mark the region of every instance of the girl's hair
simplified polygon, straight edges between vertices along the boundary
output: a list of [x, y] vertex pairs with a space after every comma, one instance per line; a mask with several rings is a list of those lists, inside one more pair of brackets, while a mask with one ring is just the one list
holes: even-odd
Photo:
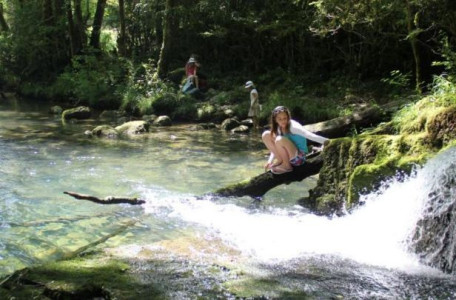
[[[284, 106], [277, 106], [277, 107], [273, 109], [271, 115], [270, 120], [271, 130], [274, 135], [277, 136], [279, 135], [279, 130], [278, 132], [279, 127], [275, 119], [276, 119], [276, 117], [279, 113], [284, 112], [287, 114], [288, 118], [289, 122], [291, 120], [291, 114], [288, 108]], [[289, 131], [290, 126], [290, 122], [287, 123], [287, 131]]]

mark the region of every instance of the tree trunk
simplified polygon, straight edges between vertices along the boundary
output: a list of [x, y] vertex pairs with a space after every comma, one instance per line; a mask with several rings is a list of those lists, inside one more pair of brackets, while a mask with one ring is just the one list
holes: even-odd
[[169, 63], [171, 55], [172, 44], [172, 40], [174, 33], [174, 24], [173, 20], [174, 16], [174, 9], [176, 5], [176, 0], [166, 0], [165, 9], [165, 13], [163, 31], [163, 40], [158, 63], [157, 71], [159, 78], [165, 78], [168, 72]]
[[78, 39], [77, 44], [80, 46], [81, 50], [85, 48], [87, 42], [86, 39], [85, 28], [85, 24], [83, 20], [82, 13], [81, 0], [73, 0], [74, 6], [74, 23], [75, 37]]
[[68, 25], [69, 36], [70, 44], [70, 58], [72, 58], [79, 50], [77, 46], [77, 38], [75, 35], [74, 21], [73, 20], [72, 6], [70, 1], [66, 1], [66, 9]]
[[64, 0], [53, 0], [54, 16], [58, 19], [64, 15], [64, 9], [65, 5]]
[[49, 25], [47, 26], [52, 26], [54, 22], [53, 23], [54, 17], [53, 13], [52, 0], [44, 0], [43, 5], [43, 16], [44, 24]]
[[118, 1], [119, 5], [119, 13], [120, 31], [119, 36], [117, 40], [117, 45], [118, 51], [120, 56], [125, 57], [127, 53], [126, 48], [126, 31], [125, 10], [125, 5], [124, 0], [120, 0]]
[[288, 184], [295, 181], [301, 181], [310, 176], [318, 174], [323, 165], [323, 159], [320, 153], [310, 155], [304, 165], [297, 167], [295, 167], [293, 172], [277, 175], [270, 172], [266, 172], [259, 175], [248, 180], [226, 187], [217, 190], [213, 193], [209, 194], [209, 196], [223, 196], [227, 197], [234, 196], [238, 197], [245, 196], [256, 198], [262, 197], [266, 192], [275, 187], [282, 184]]
[[409, 0], [407, 0], [406, 3], [407, 26], [408, 34], [408, 38], [410, 42], [414, 58], [415, 64], [415, 88], [418, 93], [422, 93], [422, 85], [423, 83], [421, 71], [421, 60], [416, 30], [416, 23], [418, 19], [419, 13], [413, 13], [411, 4]]
[[4, 14], [3, 3], [0, 3], [0, 30], [3, 31], [9, 31], [9, 27], [4, 17]]
[[95, 14], [93, 24], [92, 34], [90, 40], [90, 46], [96, 49], [100, 49], [100, 40], [101, 30], [104, 14], [104, 12], [106, 4], [106, 0], [98, 0]]
[[160, 11], [162, 8], [162, 3], [161, 5], [160, 1], [156, 1], [155, 14], [155, 25], [156, 41], [157, 45], [161, 45], [163, 42], [163, 25], [164, 19], [158, 16], [161, 16]]

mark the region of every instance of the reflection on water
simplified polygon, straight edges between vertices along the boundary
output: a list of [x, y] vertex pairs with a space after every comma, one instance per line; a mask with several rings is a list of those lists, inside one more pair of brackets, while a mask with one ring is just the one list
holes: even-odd
[[[231, 262], [255, 265], [257, 276], [275, 282], [265, 294], [275, 295], [273, 289], [282, 290], [284, 286], [296, 292], [302, 291], [319, 297], [396, 298], [414, 298], [438, 283], [444, 286], [436, 296], [452, 294], [454, 290], [451, 280], [434, 270], [421, 266], [413, 255], [406, 252], [402, 242], [413, 224], [422, 202], [414, 200], [410, 193], [419, 193], [416, 182], [390, 189], [379, 198], [374, 197], [370, 203], [349, 217], [331, 220], [309, 214], [295, 203], [317, 182], [315, 178], [277, 188], [267, 194], [259, 206], [252, 206], [250, 198], [195, 200], [197, 196], [260, 173], [267, 155], [258, 133], [234, 135], [217, 130], [197, 131], [189, 125], [176, 125], [169, 128], [153, 128], [150, 134], [126, 140], [92, 139], [84, 136], [84, 131], [98, 125], [98, 120], [62, 123], [58, 117], [47, 114], [47, 108], [36, 103], [31, 107], [20, 107], [18, 102], [0, 104], [0, 225], [2, 233], [0, 240], [0, 276], [31, 264], [66, 257], [90, 245], [100, 243], [111, 248], [114, 255], [138, 257], [145, 253], [167, 256], [178, 255], [188, 260], [215, 262], [225, 256]], [[144, 206], [100, 205], [63, 195], [64, 190], [102, 197], [110, 195], [144, 198], [147, 202]], [[396, 201], [406, 192], [409, 197], [392, 213], [390, 201]]]

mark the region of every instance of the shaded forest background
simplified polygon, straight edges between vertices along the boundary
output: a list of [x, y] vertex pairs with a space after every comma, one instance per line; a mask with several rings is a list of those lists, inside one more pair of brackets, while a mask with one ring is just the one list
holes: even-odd
[[[220, 104], [234, 104], [240, 115], [245, 115], [248, 108], [248, 96], [243, 88], [243, 82], [253, 80], [259, 88], [261, 100], [267, 109], [279, 104], [285, 104], [309, 123], [338, 116], [349, 110], [349, 105], [358, 102], [379, 102], [412, 93], [418, 95], [432, 91], [438, 85], [453, 85], [456, 60], [456, 2], [452, 0], [382, 0], [360, 1], [330, 0], [31, 0], [0, 0], [0, 76], [1, 90], [14, 91], [25, 96], [73, 105], [86, 104], [99, 109], [124, 109], [136, 115], [152, 113], [171, 114], [175, 119], [192, 120], [196, 117], [195, 104], [199, 101], [214, 101]], [[208, 79], [210, 90], [198, 100], [180, 92], [184, 66], [190, 55], [197, 55], [202, 65], [201, 71]]]

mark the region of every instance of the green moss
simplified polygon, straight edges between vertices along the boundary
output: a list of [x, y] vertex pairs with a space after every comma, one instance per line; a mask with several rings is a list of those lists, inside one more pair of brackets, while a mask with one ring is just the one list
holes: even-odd
[[215, 113], [216, 111], [216, 107], [213, 105], [209, 103], [204, 103], [204, 104], [200, 106], [197, 110], [197, 119], [201, 121], [206, 121], [211, 119]]
[[316, 199], [316, 203], [315, 208], [319, 213], [326, 215], [328, 215], [335, 211], [338, 207], [338, 202], [334, 200], [336, 199], [334, 194], [326, 194]]
[[22, 299], [48, 299], [48, 297], [62, 299], [90, 299], [99, 297], [105, 299], [163, 299], [158, 287], [150, 285], [144, 285], [139, 282], [129, 273], [130, 265], [126, 262], [95, 254], [65, 261], [54, 262], [28, 269], [18, 272], [2, 285], [0, 292], [0, 298], [5, 299], [11, 298]]
[[444, 108], [438, 108], [433, 106], [426, 112], [418, 112], [425, 119], [424, 126], [420, 120], [414, 120], [421, 125], [410, 125], [409, 129], [413, 126], [414, 130], [405, 130], [398, 134], [379, 134], [376, 130], [351, 138], [342, 138], [331, 140], [324, 153], [324, 165], [320, 172], [318, 185], [311, 193], [312, 197], [307, 203], [313, 203], [317, 213], [330, 214], [342, 209], [344, 205], [349, 209], [357, 204], [361, 195], [369, 193], [379, 188], [383, 182], [399, 174], [409, 174], [414, 166], [422, 164], [442, 147], [456, 139], [456, 112], [456, 107], [452, 106]]

